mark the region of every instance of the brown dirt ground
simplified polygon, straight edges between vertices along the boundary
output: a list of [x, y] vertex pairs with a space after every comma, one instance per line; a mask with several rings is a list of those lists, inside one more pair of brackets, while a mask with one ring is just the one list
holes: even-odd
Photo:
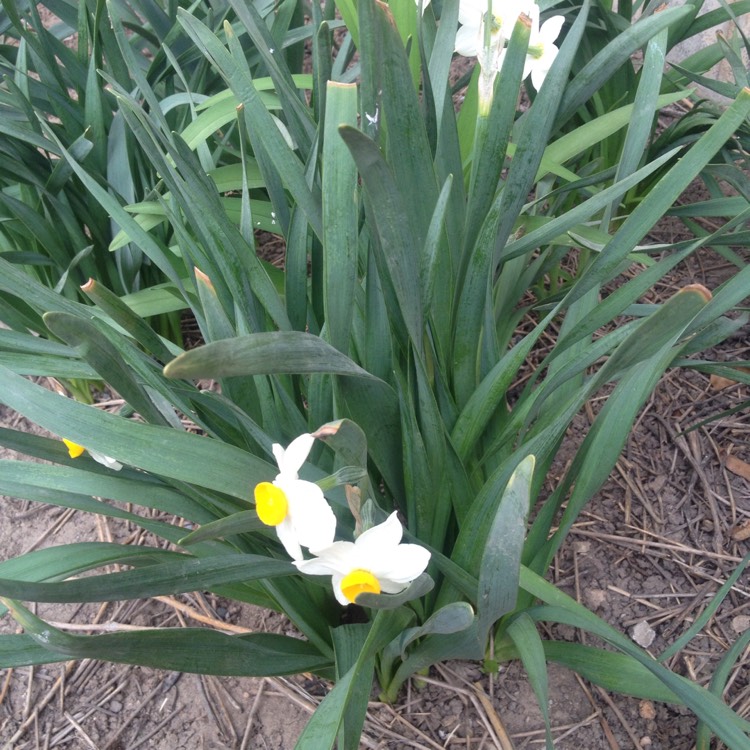
[[[706, 417], [746, 401], [749, 388], [736, 384], [722, 388], [699, 373], [676, 369], [665, 376], [641, 414], [627, 446], [610, 479], [580, 517], [552, 569], [550, 579], [624, 633], [645, 621], [654, 631], [653, 654], [670, 644], [702, 612], [749, 548], [739, 531], [750, 522], [750, 429], [743, 411], [683, 435], [681, 431]], [[247, 748], [291, 749], [327, 685], [305, 677], [253, 679], [214, 678], [87, 661], [0, 672], [0, 749], [9, 750], [63, 749], [68, 750], [243, 750]], [[362, 748], [518, 749], [544, 747], [541, 715], [519, 664], [504, 665], [496, 675], [483, 674], [476, 663], [454, 662], [435, 667], [418, 685], [410, 682], [395, 706], [371, 702]], [[606, 693], [559, 666], [549, 665], [550, 713], [557, 750], [689, 750], [694, 746], [695, 718], [684, 709]], [[85, 607], [40, 605], [38, 613], [53, 622], [85, 624], [88, 632], [115, 627], [176, 627], [201, 623], [220, 628], [283, 631], [289, 627], [282, 617], [201, 594]], [[95, 539], [149, 543], [124, 525], [12, 498], [4, 498], [0, 506], [0, 557], [6, 559], [45, 545]], [[722, 652], [750, 625], [750, 587], [747, 575], [739, 581], [702, 633], [668, 663], [671, 668], [706, 685]], [[683, 284], [699, 281], [714, 288], [732, 269], [708, 251], [696, 256], [656, 292], [666, 298]], [[724, 699], [743, 715], [750, 715], [749, 650], [732, 669]], [[557, 470], [561, 474], [598, 408], [596, 401], [574, 422]], [[737, 336], [712, 354], [728, 360], [748, 359], [748, 339]], [[0, 412], [0, 423], [24, 431], [36, 427], [6, 410]], [[563, 640], [592, 642], [574, 628], [554, 627], [549, 634]], [[0, 630], [11, 633], [16, 625], [7, 617], [0, 621]]]

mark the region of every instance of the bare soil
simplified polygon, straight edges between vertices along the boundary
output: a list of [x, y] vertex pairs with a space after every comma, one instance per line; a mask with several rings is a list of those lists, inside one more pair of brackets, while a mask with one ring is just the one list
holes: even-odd
[[[677, 368], [666, 375], [641, 414], [627, 446], [610, 479], [580, 517], [550, 572], [552, 581], [623, 632], [653, 631], [652, 653], [658, 654], [698, 618], [748, 550], [747, 531], [750, 520], [750, 446], [746, 411], [737, 412], [689, 432], [684, 431], [704, 419], [748, 400], [748, 388]], [[113, 750], [292, 749], [310, 714], [330, 686], [306, 674], [291, 678], [242, 679], [209, 677], [86, 661], [0, 672], [0, 749], [15, 750], [49, 748]], [[361, 746], [369, 748], [543, 748], [543, 720], [520, 664], [503, 665], [497, 674], [484, 674], [476, 663], [454, 662], [435, 667], [423, 680], [409, 683], [395, 706], [381, 704], [373, 697]], [[551, 663], [549, 709], [558, 750], [690, 750], [694, 745], [696, 719], [685, 709], [608, 693]], [[54, 623], [73, 623], [93, 634], [105, 628], [207, 626], [238, 633], [248, 629], [283, 632], [290, 627], [281, 616], [202, 594], [86, 607], [39, 605], [38, 613]], [[145, 541], [125, 525], [13, 498], [0, 502], [0, 556], [3, 560], [46, 545], [88, 540]], [[707, 685], [723, 652], [750, 626], [750, 580], [743, 576], [701, 634], [667, 663], [674, 670]], [[733, 269], [708, 251], [692, 259], [656, 293], [667, 296], [684, 284], [699, 281], [715, 288]], [[732, 669], [724, 697], [741, 715], [750, 716], [750, 653], [746, 651]], [[555, 473], [562, 474], [599, 406], [595, 402], [574, 422]], [[721, 360], [748, 359], [748, 339], [737, 336], [712, 354]], [[554, 627], [547, 636], [597, 645], [574, 628]], [[0, 423], [31, 432], [37, 428], [6, 410], [0, 412]], [[13, 632], [16, 624], [8, 616], [0, 621], [0, 630]]]

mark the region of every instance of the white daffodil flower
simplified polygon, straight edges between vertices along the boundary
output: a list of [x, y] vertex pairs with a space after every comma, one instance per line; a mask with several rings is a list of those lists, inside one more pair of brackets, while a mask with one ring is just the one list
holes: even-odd
[[524, 79], [531, 74], [531, 81], [535, 89], [539, 91], [545, 78], [551, 67], [559, 51], [558, 47], [554, 43], [559, 35], [565, 20], [564, 16], [559, 15], [551, 17], [540, 26], [540, 13], [539, 8], [535, 3], [531, 9], [530, 15], [532, 22], [531, 32], [523, 75]]
[[412, 581], [424, 572], [430, 559], [430, 551], [416, 544], [401, 544], [403, 529], [395, 511], [384, 522], [365, 531], [354, 542], [338, 541], [324, 548], [310, 548], [314, 559], [293, 562], [301, 572], [311, 575], [331, 575], [335, 597], [343, 606], [354, 602], [360, 593], [400, 593]]
[[91, 449], [87, 449], [80, 445], [72, 441], [63, 438], [62, 441], [66, 446], [69, 454], [71, 458], [79, 458], [86, 450], [92, 458], [99, 463], [110, 469], [118, 471], [122, 469], [122, 464], [114, 459]]
[[530, 14], [530, 9], [533, 4], [530, 0], [460, 0], [458, 20], [461, 25], [456, 34], [455, 51], [462, 56], [479, 58], [479, 62], [483, 66], [491, 61], [484, 59], [485, 37], [485, 20], [489, 7], [491, 15], [490, 47], [498, 51], [502, 50], [506, 39], [510, 37], [520, 13]]
[[[528, 15], [534, 5], [533, 0], [460, 0], [459, 9], [459, 21], [461, 25], [456, 35], [455, 50], [458, 54], [469, 57], [476, 56], [480, 67], [480, 73], [478, 81], [479, 111], [480, 116], [487, 116], [490, 110], [493, 96], [495, 78], [502, 64], [506, 40], [511, 34], [515, 24], [522, 13]], [[491, 19], [491, 27], [487, 38], [485, 38], [485, 23], [489, 8]]]
[[335, 535], [336, 519], [320, 488], [314, 483], [299, 479], [298, 472], [308, 456], [315, 438], [309, 434], [304, 434], [294, 439], [285, 450], [278, 444], [273, 444], [272, 449], [279, 468], [279, 473], [273, 482], [261, 482], [254, 488], [257, 515], [264, 524], [275, 527], [278, 538], [291, 558], [296, 561], [303, 559], [302, 547], [311, 548], [324, 547], [332, 543]]

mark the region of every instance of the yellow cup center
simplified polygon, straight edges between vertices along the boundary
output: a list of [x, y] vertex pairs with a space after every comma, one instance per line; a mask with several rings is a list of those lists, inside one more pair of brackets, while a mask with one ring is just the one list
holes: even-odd
[[269, 482], [262, 482], [255, 486], [254, 494], [256, 505], [256, 510], [262, 523], [269, 526], [276, 526], [282, 522], [286, 517], [288, 513], [288, 500], [282, 489]]
[[381, 588], [378, 579], [369, 571], [361, 569], [355, 569], [345, 576], [340, 584], [345, 597], [354, 604], [358, 595], [362, 593], [367, 593], [380, 594]]
[[61, 440], [66, 445], [70, 457], [75, 458], [80, 457], [84, 453], [85, 449], [84, 447], [76, 443], [66, 439]]

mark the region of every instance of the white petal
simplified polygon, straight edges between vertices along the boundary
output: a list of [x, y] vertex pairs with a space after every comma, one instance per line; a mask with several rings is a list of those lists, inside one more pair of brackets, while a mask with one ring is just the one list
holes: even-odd
[[548, 45], [544, 50], [542, 57], [533, 61], [531, 72], [531, 78], [534, 88], [539, 91], [558, 53], [558, 48], [554, 45]]
[[303, 553], [294, 528], [291, 517], [287, 516], [288, 517], [275, 527], [276, 532], [279, 539], [286, 551], [293, 561], [298, 561], [303, 559]]
[[483, 15], [486, 14], [488, 5], [487, 0], [460, 0], [459, 5], [458, 20], [460, 24], [472, 26], [477, 29]]
[[108, 468], [118, 471], [122, 469], [122, 464], [114, 459], [98, 452], [89, 449], [88, 451], [90, 455], [94, 460]]
[[280, 469], [284, 462], [285, 449], [281, 445], [277, 443], [272, 443], [272, 451], [277, 463], [277, 464]]
[[430, 552], [422, 546], [414, 544], [402, 544], [388, 554], [372, 572], [381, 581], [386, 580], [396, 583], [407, 583], [415, 579], [425, 571], [430, 559]]
[[317, 557], [299, 564], [298, 568], [304, 572], [314, 575], [320, 575], [337, 573], [343, 577], [357, 567], [355, 559], [355, 544], [347, 541], [339, 541], [321, 549], [310, 549], [311, 553]]
[[359, 555], [368, 561], [373, 557], [377, 560], [388, 555], [398, 546], [403, 534], [403, 529], [395, 510], [384, 522], [368, 529], [359, 536], [355, 542]]
[[346, 606], [351, 603], [344, 594], [341, 586], [344, 576], [340, 574], [334, 574], [332, 577], [332, 585], [335, 596], [338, 602], [344, 606]]
[[499, 33], [509, 39], [519, 18], [522, 13], [530, 17], [532, 21], [532, 36], [536, 27], [534, 21], [534, 15], [535, 9], [538, 19], [538, 6], [533, 2], [525, 2], [522, 0], [518, 2], [506, 2], [499, 3], [496, 9], [496, 22], [500, 23]]
[[540, 90], [546, 76], [547, 71], [543, 71], [536, 67], [531, 70], [531, 82], [534, 88], [537, 92]]
[[336, 527], [336, 517], [327, 502], [321, 489], [315, 484], [302, 480], [285, 483], [283, 488], [289, 502], [289, 511], [299, 543], [304, 547], [317, 549], [331, 545], [334, 539]]
[[314, 442], [314, 438], [311, 434], [307, 433], [294, 439], [288, 446], [286, 450], [282, 450], [278, 444], [274, 444], [272, 448], [279, 467], [279, 475], [288, 478], [296, 479], [299, 470], [305, 462]]
[[540, 41], [546, 44], [551, 44], [555, 42], [561, 31], [565, 20], [565, 16], [553, 16], [545, 21], [542, 25], [539, 31], [539, 37]]
[[315, 557], [315, 558], [304, 560], [295, 560], [293, 563], [299, 571], [308, 575], [334, 575], [336, 571], [328, 565], [324, 559]]
[[455, 51], [460, 55], [468, 57], [476, 57], [478, 49], [479, 29], [477, 26], [463, 25], [458, 30], [456, 34], [455, 45]]

